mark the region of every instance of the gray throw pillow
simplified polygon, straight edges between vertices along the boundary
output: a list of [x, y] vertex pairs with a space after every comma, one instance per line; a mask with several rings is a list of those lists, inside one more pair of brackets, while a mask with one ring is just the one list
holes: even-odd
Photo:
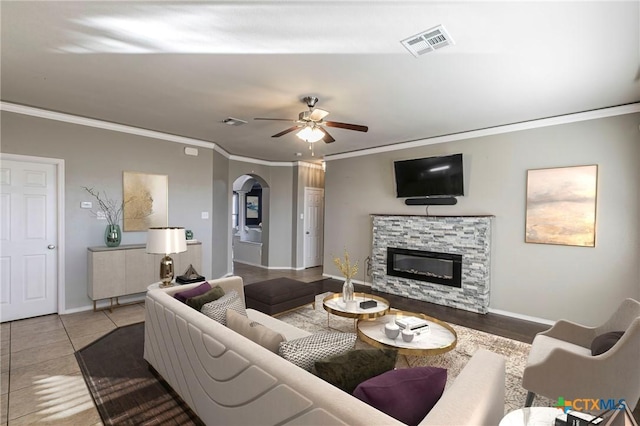
[[316, 361], [313, 371], [317, 376], [350, 394], [351, 394], [360, 383], [371, 378], [393, 369], [395, 366], [397, 355], [397, 350], [393, 349], [355, 349], [339, 355], [326, 358]]
[[310, 371], [316, 361], [334, 355], [338, 355], [353, 349], [357, 337], [356, 333], [328, 332], [310, 335], [306, 337], [280, 343], [279, 353], [282, 357], [305, 370]]
[[236, 290], [232, 290], [218, 299], [202, 306], [201, 312], [211, 318], [225, 326], [227, 325], [226, 318], [227, 320], [227, 309], [231, 309], [234, 310], [242, 315], [246, 316], [244, 301], [239, 296], [238, 292]]

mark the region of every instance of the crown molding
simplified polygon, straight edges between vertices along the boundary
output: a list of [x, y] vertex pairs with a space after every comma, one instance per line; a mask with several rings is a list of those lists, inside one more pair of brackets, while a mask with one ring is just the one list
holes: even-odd
[[234, 155], [230, 155], [228, 158], [231, 160], [255, 164], [268, 166], [283, 167], [292, 167], [296, 164], [293, 162], [275, 162], [264, 160], [256, 159], [248, 157], [238, 156]]
[[402, 143], [344, 153], [340, 154], [328, 155], [324, 157], [325, 161], [344, 159], [412, 148], [436, 144], [494, 135], [538, 128], [539, 128], [597, 119], [640, 112], [640, 102], [625, 105], [565, 115], [536, 120], [527, 121], [523, 122], [477, 130], [440, 136]]
[[202, 140], [174, 135], [156, 131], [94, 119], [63, 113], [17, 104], [0, 101], [0, 110], [51, 120], [59, 121], [74, 124], [141, 136], [194, 146], [216, 150], [227, 158], [231, 155], [214, 143]]
[[[324, 161], [338, 160], [436, 144], [526, 130], [628, 114], [640, 112], [640, 102], [630, 104], [584, 112], [553, 117], [447, 135], [373, 148], [344, 153], [324, 156]], [[52, 120], [152, 138], [188, 145], [212, 149], [230, 160], [274, 167], [288, 167], [299, 166], [323, 169], [320, 165], [300, 161], [296, 162], [276, 162], [232, 155], [215, 143], [131, 126], [37, 108], [8, 102], [0, 101], [0, 110]]]

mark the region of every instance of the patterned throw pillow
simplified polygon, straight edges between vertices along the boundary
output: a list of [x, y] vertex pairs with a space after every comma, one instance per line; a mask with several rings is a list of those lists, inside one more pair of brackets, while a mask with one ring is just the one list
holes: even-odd
[[393, 349], [356, 349], [345, 353], [316, 361], [312, 372], [319, 377], [348, 393], [351, 394], [360, 383], [371, 378], [393, 369], [395, 366], [397, 355], [397, 350]]
[[279, 344], [285, 340], [282, 334], [278, 333], [259, 323], [252, 320], [247, 317], [242, 315], [234, 310], [228, 309], [226, 313], [227, 317], [227, 325], [230, 329], [275, 353], [278, 353]]
[[202, 306], [201, 312], [223, 325], [227, 325], [226, 318], [227, 320], [227, 309], [232, 309], [246, 317], [244, 302], [239, 296], [238, 292], [236, 290], [232, 290], [218, 299]]
[[308, 371], [311, 370], [315, 362], [329, 356], [338, 355], [353, 349], [357, 338], [355, 333], [328, 332], [324, 333], [318, 333], [310, 336], [280, 343], [279, 355], [296, 365]]
[[212, 288], [212, 289], [201, 295], [193, 297], [186, 299], [186, 304], [194, 309], [200, 311], [204, 304], [211, 302], [220, 298], [226, 293], [224, 291], [219, 285]]

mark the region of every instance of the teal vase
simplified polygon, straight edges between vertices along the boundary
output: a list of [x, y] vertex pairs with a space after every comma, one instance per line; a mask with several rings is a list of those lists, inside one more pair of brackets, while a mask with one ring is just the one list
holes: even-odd
[[121, 231], [120, 226], [116, 224], [114, 225], [110, 224], [106, 226], [105, 235], [105, 243], [107, 247], [119, 247], [121, 240]]

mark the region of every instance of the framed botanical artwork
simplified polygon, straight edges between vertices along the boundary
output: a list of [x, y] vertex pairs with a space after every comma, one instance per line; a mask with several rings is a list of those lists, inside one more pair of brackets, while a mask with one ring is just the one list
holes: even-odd
[[590, 247], [595, 247], [596, 204], [597, 196], [597, 181], [598, 165], [586, 165], [558, 168], [539, 169], [527, 170], [526, 230], [525, 243], [553, 244]]
[[132, 172], [123, 172], [123, 199], [124, 203], [123, 216], [124, 231], [145, 231], [151, 227], [166, 227], [168, 224], [168, 175], [162, 175]]

